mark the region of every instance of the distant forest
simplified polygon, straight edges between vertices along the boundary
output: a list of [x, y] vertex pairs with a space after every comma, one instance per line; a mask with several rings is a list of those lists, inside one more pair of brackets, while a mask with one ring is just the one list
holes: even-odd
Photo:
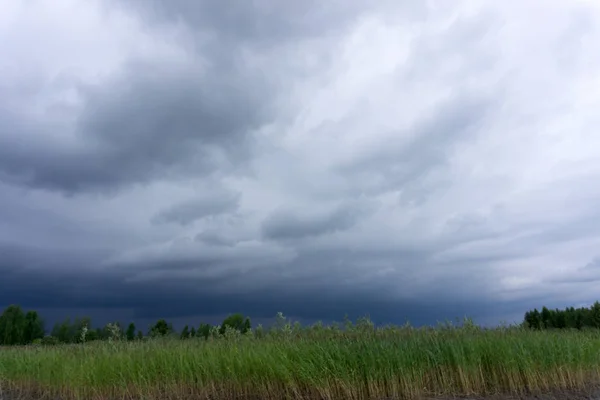
[[[68, 318], [55, 324], [49, 333], [46, 332], [44, 321], [36, 311], [32, 310], [26, 312], [18, 305], [10, 305], [5, 309], [0, 317], [0, 345], [10, 345], [80, 343], [101, 340], [124, 340], [131, 341], [159, 337], [177, 337], [182, 339], [197, 338], [208, 338], [215, 335], [223, 335], [229, 330], [234, 330], [244, 334], [251, 330], [250, 318], [246, 317], [239, 313], [230, 315], [218, 326], [202, 323], [197, 328], [186, 325], [180, 332], [176, 332], [172, 325], [163, 319], [159, 320], [148, 329], [146, 333], [137, 329], [135, 323], [130, 323], [124, 331], [119, 322], [109, 323], [103, 327], [93, 328], [90, 317]], [[591, 307], [556, 309], [552, 310], [544, 306], [540, 311], [536, 309], [526, 312], [521, 327], [527, 329], [541, 330], [560, 329], [574, 329], [578, 330], [600, 328], [600, 302], [596, 301]], [[281, 313], [276, 317], [280, 320], [285, 319]], [[257, 330], [262, 330], [262, 326], [258, 325]]]
[[32, 310], [25, 313], [19, 305], [10, 305], [5, 309], [0, 317], [0, 345], [52, 344], [69, 343], [81, 343], [99, 340], [122, 339], [130, 341], [153, 337], [177, 336], [183, 339], [194, 337], [203, 337], [208, 338], [212, 333], [224, 334], [227, 329], [233, 329], [246, 334], [251, 328], [250, 319], [238, 313], [229, 316], [218, 326], [202, 323], [197, 328], [186, 325], [180, 333], [176, 332], [172, 325], [163, 319], [159, 319], [155, 324], [150, 327], [146, 333], [137, 329], [135, 323], [130, 323], [124, 331], [119, 322], [109, 323], [103, 327], [93, 328], [90, 317], [68, 318], [55, 324], [49, 334], [46, 333], [44, 321], [38, 312]]
[[552, 310], [544, 307], [540, 311], [536, 309], [526, 312], [523, 323], [525, 327], [533, 329], [569, 329], [600, 328], [600, 302], [596, 301], [589, 309], [584, 307], [578, 308], [571, 307], [562, 310], [556, 309]]

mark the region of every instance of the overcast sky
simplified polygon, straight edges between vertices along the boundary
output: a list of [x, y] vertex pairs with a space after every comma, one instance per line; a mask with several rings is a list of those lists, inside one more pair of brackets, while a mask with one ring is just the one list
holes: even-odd
[[227, 313], [241, 311], [258, 320], [280, 312], [309, 322], [370, 314], [375, 321], [427, 323], [469, 315], [484, 324], [520, 319], [531, 307], [586, 305], [597, 299], [600, 274], [600, 8], [594, 0], [501, 1], [234, 0], [3, 0], [0, 6], [0, 306], [16, 303], [43, 311], [53, 319], [72, 314], [151, 321], [163, 317], [176, 321], [217, 320]]

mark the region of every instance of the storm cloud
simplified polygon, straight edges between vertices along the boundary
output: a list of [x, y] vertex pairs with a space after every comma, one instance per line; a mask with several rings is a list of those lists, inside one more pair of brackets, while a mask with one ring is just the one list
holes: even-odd
[[291, 210], [282, 209], [274, 211], [265, 218], [262, 223], [262, 232], [264, 237], [275, 240], [280, 239], [291, 239], [322, 235], [339, 231], [343, 231], [353, 227], [361, 216], [368, 212], [368, 204], [362, 204], [354, 203], [342, 204], [330, 210], [326, 210], [318, 212], [313, 211]]
[[26, 2], [7, 0], [0, 17], [0, 247], [0, 306], [16, 303], [55, 315], [71, 312], [148, 321], [162, 317], [196, 324], [199, 317], [216, 322], [227, 313], [241, 311], [260, 321], [280, 312], [305, 321], [332, 320], [368, 314], [377, 321], [427, 323], [469, 315], [484, 324], [519, 320], [529, 308], [575, 306], [596, 301], [600, 236], [600, 186], [600, 136], [596, 133], [600, 100], [600, 8], [591, 1], [509, 2], [368, 2], [360, 0], [319, 2], [156, 0], [96, 0], [84, 3], [68, 0]]
[[202, 195], [196, 198], [179, 203], [157, 213], [153, 218], [153, 222], [157, 224], [166, 223], [177, 223], [181, 225], [186, 225], [203, 218], [211, 216], [216, 216], [236, 211], [239, 205], [241, 193], [229, 192], [222, 190], [217, 190]]

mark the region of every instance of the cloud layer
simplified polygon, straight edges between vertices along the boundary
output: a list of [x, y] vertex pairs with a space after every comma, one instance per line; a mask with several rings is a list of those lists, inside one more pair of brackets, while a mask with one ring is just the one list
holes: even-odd
[[82, 3], [72, 0], [25, 2], [9, 0], [0, 16], [0, 171], [0, 306], [17, 302], [30, 307], [124, 310], [139, 318], [214, 316], [240, 310], [261, 319], [278, 311], [308, 320], [368, 314], [382, 321], [427, 323], [468, 314], [485, 323], [519, 319], [527, 309], [545, 304], [561, 307], [594, 301], [598, 278], [600, 137], [596, 132], [600, 102], [600, 56], [595, 49], [600, 37], [600, 8], [592, 1], [508, 2], [377, 2], [349, 1], [282, 3], [267, 0], [250, 3], [180, 0], [126, 1], [98, 0]]

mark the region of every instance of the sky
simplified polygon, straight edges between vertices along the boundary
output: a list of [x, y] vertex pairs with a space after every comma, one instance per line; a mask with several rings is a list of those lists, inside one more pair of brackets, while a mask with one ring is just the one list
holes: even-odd
[[452, 1], [332, 0], [328, 1], [76, 0], [3, 0], [0, 11], [0, 304], [37, 309], [52, 322], [65, 316], [89, 315], [98, 320], [136, 320], [145, 325], [161, 317], [180, 323], [217, 322], [229, 313], [242, 312], [257, 322], [281, 312], [300, 321], [332, 320], [369, 315], [377, 322], [426, 324], [468, 316], [483, 324], [521, 321], [525, 311], [542, 306], [559, 307], [587, 305], [597, 300], [600, 277], [600, 113], [600, 5], [592, 0]]

